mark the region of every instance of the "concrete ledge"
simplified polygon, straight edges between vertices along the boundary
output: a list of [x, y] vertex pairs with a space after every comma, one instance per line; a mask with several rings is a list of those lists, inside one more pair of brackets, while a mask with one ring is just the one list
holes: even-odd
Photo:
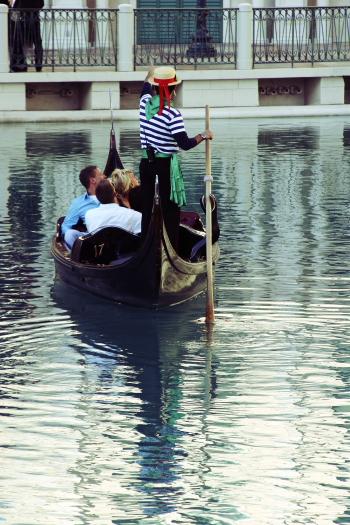
[[[227, 108], [227, 115], [235, 115], [237, 111], [245, 111], [250, 107], [269, 106], [272, 112], [272, 106], [278, 106], [277, 113], [285, 106], [304, 105], [338, 105], [349, 101], [350, 65], [335, 66], [322, 67], [276, 68], [247, 70], [219, 69], [207, 70], [180, 70], [179, 75], [184, 81], [178, 92], [177, 104], [185, 110], [199, 109], [207, 104], [219, 111], [220, 107]], [[16, 112], [27, 109], [29, 117], [23, 117], [21, 121], [33, 118], [40, 121], [51, 120], [51, 115], [60, 120], [66, 120], [59, 111], [73, 110], [75, 120], [100, 120], [100, 116], [89, 115], [88, 111], [107, 111], [110, 105], [110, 92], [112, 97], [112, 106], [118, 110], [137, 109], [139, 94], [146, 71], [121, 72], [105, 71], [93, 71], [73, 72], [61, 71], [57, 72], [4, 73], [0, 74], [0, 89], [4, 94], [0, 102], [0, 111]], [[46, 111], [49, 116], [40, 114], [38, 110]], [[296, 85], [299, 95], [295, 96]], [[10, 114], [7, 121], [13, 118]], [[78, 115], [77, 110], [83, 112]]]
[[[350, 104], [348, 105], [330, 105], [261, 107], [219, 108], [211, 108], [211, 118], [216, 119], [257, 118], [279, 118], [302, 117], [339, 116], [350, 116]], [[110, 121], [110, 110], [93, 111], [89, 110], [79, 110], [76, 111], [0, 111], [0, 123], [15, 122], [67, 122]], [[116, 121], [133, 121], [138, 122], [138, 110], [114, 110], [114, 117]], [[204, 107], [202, 108], [183, 108], [181, 111], [185, 119], [201, 119], [204, 123], [205, 111]]]
[[[293, 68], [284, 66], [278, 67], [270, 67], [266, 64], [263, 69], [257, 68], [249, 70], [221, 69], [217, 68], [213, 69], [183, 70], [177, 68], [180, 78], [184, 80], [230, 80], [253, 79], [278, 78], [298, 78], [329, 77], [350, 76], [350, 63], [334, 66], [329, 64], [322, 66], [312, 67], [308, 64], [303, 64]], [[38, 73], [34, 72], [20, 73], [0, 73], [0, 83], [17, 83], [48, 82], [110, 82], [133, 81], [141, 81], [145, 78], [147, 71], [120, 72], [106, 71], [64, 71], [60, 70], [55, 72], [44, 72]]]

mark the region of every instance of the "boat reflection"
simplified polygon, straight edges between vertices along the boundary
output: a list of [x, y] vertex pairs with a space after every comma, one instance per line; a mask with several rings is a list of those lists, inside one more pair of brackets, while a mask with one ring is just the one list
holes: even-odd
[[[197, 415], [192, 417], [198, 420], [199, 429], [205, 418], [216, 387], [215, 370], [208, 346], [205, 324], [196, 322], [203, 315], [204, 301], [198, 299], [166, 311], [154, 311], [114, 305], [75, 289], [57, 280], [51, 293], [56, 305], [65, 310], [72, 318], [82, 344], [77, 349], [84, 359], [86, 377], [81, 386], [82, 393], [88, 391], [89, 377], [88, 364], [98, 366], [97, 389], [100, 395], [116, 378], [124, 369], [123, 379], [127, 397], [134, 399], [127, 408], [121, 408], [123, 401], [114, 399], [105, 404], [105, 410], [110, 410], [108, 404], [118, 411], [126, 411], [131, 425], [128, 440], [136, 435], [132, 456], [137, 465], [137, 475], [132, 485], [142, 496], [144, 516], [176, 512], [183, 492], [183, 471], [189, 446], [194, 434], [182, 420], [189, 416], [184, 399], [195, 395]], [[194, 383], [198, 391], [187, 392], [184, 363], [188, 364], [192, 358], [194, 362], [192, 373], [198, 374]], [[123, 433], [111, 424], [109, 432], [118, 446], [123, 439]], [[192, 357], [191, 352], [192, 344], [198, 344], [198, 349]], [[84, 457], [84, 437], [79, 446]], [[81, 465], [77, 465], [76, 472], [85, 472]], [[116, 470], [113, 474], [119, 479], [123, 474]], [[84, 412], [91, 413], [91, 407], [85, 405]], [[79, 484], [82, 499], [87, 497]], [[96, 418], [96, 425], [100, 424], [101, 416]]]

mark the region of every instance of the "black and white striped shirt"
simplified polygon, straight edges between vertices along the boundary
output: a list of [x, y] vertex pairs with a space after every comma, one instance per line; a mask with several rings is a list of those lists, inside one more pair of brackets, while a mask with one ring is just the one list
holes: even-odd
[[185, 132], [186, 133], [181, 113], [175, 108], [165, 106], [161, 115], [156, 114], [148, 121], [146, 117], [145, 109], [147, 102], [152, 98], [151, 89], [151, 84], [145, 83], [143, 91], [141, 95], [139, 111], [140, 123], [140, 130], [141, 148], [145, 149], [147, 146], [151, 146], [157, 151], [163, 153], [176, 153], [180, 150], [174, 135]]

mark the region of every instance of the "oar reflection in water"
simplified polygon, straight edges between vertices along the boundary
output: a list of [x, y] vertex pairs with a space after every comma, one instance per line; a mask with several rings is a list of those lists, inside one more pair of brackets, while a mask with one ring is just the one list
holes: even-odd
[[[204, 325], [192, 322], [203, 310], [203, 301], [198, 304], [194, 301], [179, 309], [157, 312], [110, 304], [57, 282], [54, 288], [54, 297], [59, 307], [64, 308], [73, 320], [82, 343], [76, 347], [85, 360], [82, 369], [82, 409], [89, 419], [94, 414], [93, 428], [101, 428], [100, 419], [109, 421], [108, 436], [113, 442], [112, 448], [121, 449], [119, 460], [120, 468], [116, 468], [112, 475], [117, 483], [126, 484], [139, 493], [138, 504], [142, 501], [142, 515], [151, 516], [178, 512], [184, 493], [185, 480], [189, 475], [186, 464], [191, 442], [196, 439], [202, 444], [201, 430], [209, 409], [210, 399], [216, 385], [212, 368], [208, 370], [208, 360], [205, 347]], [[83, 458], [91, 457], [91, 438], [86, 434], [79, 444]], [[196, 415], [191, 414], [186, 407], [192, 396], [196, 397]], [[123, 519], [123, 513], [117, 506], [118, 494], [110, 494], [116, 502], [114, 519]], [[123, 382], [123, 396], [118, 398], [113, 393], [115, 384]], [[84, 486], [83, 496], [86, 500], [90, 491], [85, 482], [78, 487], [79, 493]], [[193, 392], [183, 385], [187, 383], [200, 385], [199, 391]], [[76, 469], [77, 473], [88, 471], [84, 460]], [[193, 430], [186, 420], [193, 418], [195, 422]], [[186, 377], [186, 369], [192, 362], [193, 368]], [[195, 352], [190, 348], [194, 344], [199, 345]], [[99, 465], [91, 465], [90, 469], [95, 470]], [[114, 425], [115, 416], [120, 423]], [[198, 412], [198, 395], [201, 400]], [[91, 404], [98, 405], [98, 412], [95, 408]], [[92, 369], [96, 370], [93, 380]], [[129, 509], [130, 516], [134, 509]]]

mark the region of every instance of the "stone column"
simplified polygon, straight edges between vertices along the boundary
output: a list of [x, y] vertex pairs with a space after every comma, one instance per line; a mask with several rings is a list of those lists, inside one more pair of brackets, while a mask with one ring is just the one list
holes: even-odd
[[252, 69], [253, 61], [252, 53], [253, 37], [253, 14], [252, 5], [248, 3], [241, 3], [239, 7], [237, 25], [237, 69], [242, 70]]
[[119, 6], [118, 17], [118, 31], [117, 40], [118, 62], [118, 71], [126, 72], [127, 71], [134, 71], [134, 58], [133, 54], [134, 44], [134, 14], [132, 6], [128, 4], [122, 4]]
[[[24, 82], [15, 82], [11, 83], [4, 83], [0, 85], [0, 111], [6, 111], [25, 110], [26, 106], [25, 90], [25, 86]], [[9, 73], [9, 60], [8, 37], [8, 7], [1, 4], [0, 7], [0, 73]], [[17, 75], [13, 75], [14, 80]]]
[[284, 1], [286, 0], [276, 0], [276, 7], [283, 8], [303, 7], [307, 7], [307, 0], [288, 0], [288, 2]]
[[275, 6], [275, 1], [273, 0], [255, 0], [253, 4], [253, 7], [256, 8], [274, 8]]
[[119, 82], [112, 81], [114, 82], [91, 82], [91, 86], [86, 95], [83, 99], [82, 104], [82, 109], [87, 110], [102, 110], [110, 108], [110, 101], [113, 110], [120, 108], [120, 88]]
[[86, 7], [85, 1], [81, 0], [74, 0], [74, 6], [72, 6], [72, 1], [70, 0], [53, 0], [52, 4], [52, 8], [57, 9], [82, 9]]
[[343, 77], [324, 77], [320, 78], [309, 78], [306, 85], [307, 87], [305, 97], [306, 104], [313, 105], [331, 105], [336, 104], [340, 105], [344, 104], [345, 88]]
[[4, 5], [0, 5], [0, 73], [9, 73], [9, 59], [8, 38], [8, 7]]

